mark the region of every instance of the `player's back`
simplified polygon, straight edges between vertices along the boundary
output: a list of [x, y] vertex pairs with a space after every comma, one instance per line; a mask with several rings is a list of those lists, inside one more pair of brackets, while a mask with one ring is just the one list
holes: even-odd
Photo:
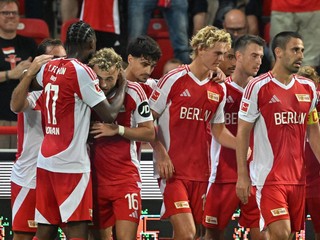
[[[41, 150], [39, 165], [46, 169], [61, 172], [70, 171], [78, 172], [89, 171], [90, 168], [86, 148], [86, 143], [88, 135], [90, 119], [90, 107], [94, 106], [105, 98], [98, 86], [96, 75], [93, 70], [75, 59], [59, 59], [51, 61], [43, 67], [37, 77], [39, 83], [43, 85], [44, 97], [45, 104], [43, 109], [45, 121], [45, 135]], [[70, 167], [66, 168], [64, 164], [69, 164]]]

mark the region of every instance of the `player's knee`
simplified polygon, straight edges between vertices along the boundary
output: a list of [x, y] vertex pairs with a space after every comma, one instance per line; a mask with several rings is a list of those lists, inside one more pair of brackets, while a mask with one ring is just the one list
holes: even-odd
[[276, 231], [269, 232], [270, 238], [270, 240], [288, 240], [290, 236], [291, 232], [289, 230], [285, 229], [280, 230], [280, 229]]
[[174, 233], [174, 239], [177, 240], [193, 240], [195, 238], [196, 232], [195, 230], [190, 229], [190, 230], [175, 232]]

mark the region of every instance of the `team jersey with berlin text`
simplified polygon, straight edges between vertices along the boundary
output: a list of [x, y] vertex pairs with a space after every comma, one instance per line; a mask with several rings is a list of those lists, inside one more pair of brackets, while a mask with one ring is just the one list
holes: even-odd
[[198, 181], [208, 181], [210, 175], [209, 173], [210, 155], [209, 157], [211, 135], [208, 132], [211, 123], [224, 123], [224, 118], [223, 109], [225, 102], [225, 83], [219, 84], [212, 81], [208, 78], [202, 81], [196, 78], [187, 64], [170, 72], [162, 77], [158, 83], [150, 98], [150, 106], [152, 110], [161, 115], [158, 121], [158, 135], [167, 150], [175, 169], [174, 177], [180, 179]]
[[301, 77], [297, 75], [293, 75], [290, 83], [285, 85], [275, 79], [270, 71], [250, 81], [246, 87], [242, 99], [238, 116], [243, 120], [251, 123], [255, 122], [254, 129], [254, 140], [253, 159], [250, 165], [250, 173], [252, 184], [258, 186], [280, 184], [305, 184], [305, 171], [304, 150], [306, 131], [307, 117], [310, 111], [315, 107], [316, 97], [316, 92], [314, 84], [311, 80]]

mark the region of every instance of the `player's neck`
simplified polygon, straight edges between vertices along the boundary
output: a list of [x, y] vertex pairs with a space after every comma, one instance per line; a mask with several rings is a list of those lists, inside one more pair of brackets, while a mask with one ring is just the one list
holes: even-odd
[[287, 85], [291, 82], [292, 78], [292, 73], [288, 71], [284, 68], [283, 67], [276, 64], [272, 70], [271, 69], [272, 74], [276, 80], [280, 82], [285, 85]]
[[196, 78], [202, 81], [208, 78], [209, 75], [211, 71], [202, 64], [198, 63], [195, 59], [189, 66], [190, 70]]
[[245, 88], [247, 84], [252, 78], [252, 76], [249, 76], [249, 75], [245, 73], [246, 72], [240, 69], [241, 68], [236, 68], [234, 72], [231, 76], [232, 77], [232, 81], [236, 83], [238, 85], [243, 88]]
[[131, 70], [127, 68], [124, 70], [126, 79], [132, 82], [138, 82], [138, 81], [135, 77]]

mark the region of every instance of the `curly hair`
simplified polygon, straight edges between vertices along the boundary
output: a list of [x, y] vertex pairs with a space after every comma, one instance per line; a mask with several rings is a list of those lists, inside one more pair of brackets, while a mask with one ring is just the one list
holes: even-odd
[[205, 49], [213, 47], [218, 42], [228, 43], [227, 44], [229, 49], [231, 46], [231, 37], [229, 33], [222, 29], [219, 29], [213, 26], [207, 26], [199, 30], [197, 34], [193, 36], [190, 42], [191, 48], [192, 46], [193, 52], [191, 58], [194, 59], [197, 54], [198, 47], [199, 48]]
[[310, 79], [314, 81], [316, 85], [319, 83], [319, 76], [317, 72], [313, 67], [309, 66], [304, 66], [300, 68], [297, 74]]
[[92, 67], [95, 65], [97, 65], [101, 70], [109, 72], [112, 67], [115, 66], [116, 69], [121, 69], [122, 67], [122, 60], [121, 56], [116, 53], [113, 48], [103, 48], [96, 52], [89, 61], [89, 66]]

